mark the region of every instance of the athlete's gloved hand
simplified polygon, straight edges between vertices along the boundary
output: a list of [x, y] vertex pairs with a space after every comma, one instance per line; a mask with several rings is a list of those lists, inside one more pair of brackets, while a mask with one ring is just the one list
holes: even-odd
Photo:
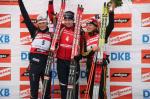
[[110, 55], [106, 55], [106, 58], [103, 59], [102, 65], [104, 66], [109, 64], [110, 63], [109, 56]]
[[82, 59], [82, 55], [80, 54], [76, 56], [74, 56], [74, 60], [79, 61]]
[[48, 0], [52, 2], [54, 0]]
[[18, 0], [19, 3], [24, 1], [22, 1], [22, 0]]
[[60, 42], [56, 42], [55, 47], [55, 49], [58, 49], [59, 43]]

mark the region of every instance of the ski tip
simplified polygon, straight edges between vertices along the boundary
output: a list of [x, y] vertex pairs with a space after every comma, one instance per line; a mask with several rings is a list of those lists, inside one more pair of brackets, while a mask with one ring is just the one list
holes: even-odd
[[78, 5], [78, 9], [80, 7], [79, 3]]
[[78, 10], [81, 12], [83, 12], [84, 9], [82, 5], [78, 4]]
[[52, 4], [53, 2], [53, 0], [49, 0], [49, 4]]
[[79, 4], [78, 5], [79, 8], [83, 8], [83, 5]]
[[84, 10], [83, 5], [80, 5], [80, 9], [83, 11]]
[[83, 8], [83, 5], [81, 5], [81, 8]]
[[106, 6], [106, 2], [104, 2], [104, 6]]
[[62, 3], [65, 3], [65, 0], [61, 0]]

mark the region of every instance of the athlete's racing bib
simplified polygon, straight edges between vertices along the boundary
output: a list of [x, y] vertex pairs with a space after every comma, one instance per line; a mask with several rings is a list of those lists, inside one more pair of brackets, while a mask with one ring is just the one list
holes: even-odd
[[50, 46], [50, 41], [42, 39], [35, 39], [32, 44], [32, 47], [35, 48], [41, 49], [47, 51], [48, 51], [48, 50]]
[[50, 33], [38, 33], [34, 40], [33, 41], [31, 45], [31, 49], [30, 52], [33, 53], [46, 54], [47, 56], [49, 49], [49, 48], [51, 44], [51, 40]]
[[94, 36], [92, 38], [88, 38], [87, 41], [87, 51], [93, 50], [91, 49], [98, 46], [98, 37], [99, 39], [98, 35]]

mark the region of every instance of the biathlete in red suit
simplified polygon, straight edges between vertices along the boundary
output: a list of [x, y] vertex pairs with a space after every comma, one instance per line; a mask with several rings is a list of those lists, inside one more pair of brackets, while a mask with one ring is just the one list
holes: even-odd
[[[67, 89], [68, 80], [70, 67], [71, 57], [71, 55], [73, 43], [74, 36], [73, 38], [74, 32], [74, 26], [75, 28], [74, 21], [74, 13], [70, 11], [68, 11], [64, 13], [64, 22], [60, 30], [60, 38], [58, 42], [59, 42], [58, 46], [57, 55], [56, 54], [57, 60], [57, 66], [58, 78], [60, 83], [61, 95], [61, 99], [66, 99]], [[79, 76], [80, 66], [79, 67], [79, 62], [77, 63], [78, 65], [77, 67], [76, 78], [77, 76], [76, 80], [78, 80]], [[78, 99], [78, 83], [77, 81], [76, 89], [76, 99]]]
[[[91, 68], [94, 55], [95, 51], [98, 51], [98, 40], [99, 36], [98, 23], [96, 19], [91, 19], [87, 24], [87, 30], [84, 34], [83, 39], [84, 48], [82, 49], [84, 49], [83, 53], [88, 52], [90, 52], [86, 55], [83, 55], [81, 56], [87, 59], [86, 64], [87, 81], [88, 81]], [[106, 26], [105, 42], [106, 43], [107, 43], [108, 38], [110, 34], [114, 27], [114, 12], [113, 10], [109, 12], [109, 23], [107, 27]], [[89, 93], [90, 95], [90, 99], [92, 99], [93, 90], [94, 80], [94, 75], [93, 75], [91, 84]], [[101, 64], [101, 65], [105, 65], [106, 66], [109, 62], [108, 56], [110, 56], [105, 54], [107, 53], [104, 53], [104, 58], [102, 63]], [[103, 94], [103, 92], [102, 94], [99, 90], [100, 99], [104, 99]], [[100, 85], [101, 87], [101, 84]]]
[[[31, 21], [23, 3], [22, 0], [18, 0], [21, 13], [24, 19], [24, 21], [30, 33], [32, 40], [31, 47], [29, 55], [30, 67], [29, 73], [30, 85], [30, 90], [31, 96], [30, 94], [30, 99], [38, 99], [38, 93], [40, 77], [43, 81], [44, 77], [44, 74], [47, 60], [48, 56], [48, 53], [52, 38], [52, 33], [49, 32], [47, 17], [46, 11], [44, 14], [38, 16], [37, 19], [37, 27], [35, 26], [34, 25]], [[50, 99], [50, 90], [51, 80], [49, 80], [48, 83], [46, 91], [46, 94], [44, 99]], [[49, 7], [53, 6], [52, 5], [52, 1], [49, 2]]]

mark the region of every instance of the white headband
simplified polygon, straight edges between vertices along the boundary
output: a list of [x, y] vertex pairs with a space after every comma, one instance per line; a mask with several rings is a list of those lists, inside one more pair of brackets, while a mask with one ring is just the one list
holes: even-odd
[[47, 23], [47, 19], [43, 19], [41, 20], [37, 20], [37, 23], [43, 23], [43, 22]]

